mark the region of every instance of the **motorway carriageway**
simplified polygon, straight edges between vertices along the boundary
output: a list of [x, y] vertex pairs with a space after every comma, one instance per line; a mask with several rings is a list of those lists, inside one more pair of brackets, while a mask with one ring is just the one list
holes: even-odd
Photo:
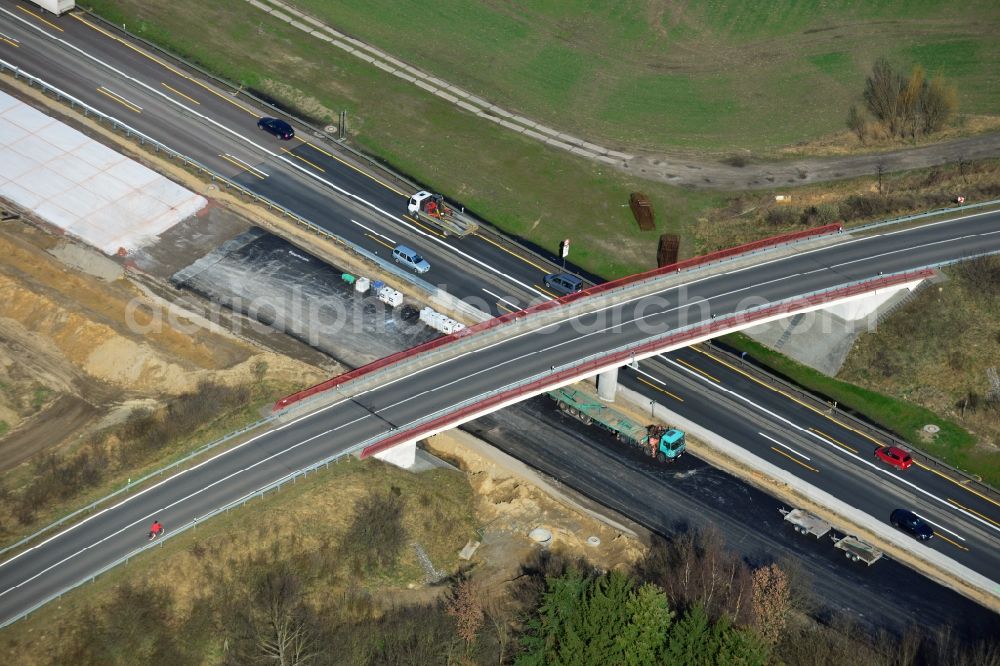
[[394, 245], [404, 243], [416, 248], [433, 266], [423, 278], [491, 314], [502, 314], [554, 296], [542, 286], [542, 277], [558, 267], [487, 231], [462, 239], [448, 237], [406, 215], [408, 187], [383, 171], [334, 145], [324, 146], [299, 125], [294, 139], [286, 143], [256, 129], [257, 118], [274, 112], [263, 111], [161, 56], [149, 54], [94, 19], [78, 11], [58, 18], [27, 11], [20, 3], [0, 0], [0, 30], [8, 39], [0, 42], [0, 58], [19, 66], [73, 96], [228, 177], [249, 190], [267, 198], [332, 233], [389, 261]]
[[[347, 198], [357, 204], [359, 196], [372, 204], [366, 208], [387, 211], [385, 217], [399, 217], [393, 210], [401, 210], [407, 193], [397, 190], [393, 191], [393, 186], [363, 174], [346, 159], [339, 158], [310, 142], [299, 142], [290, 150], [268, 136], [265, 145], [254, 145], [254, 155], [235, 156], [223, 146], [204, 155], [207, 162], [232, 170], [235, 162], [239, 180], [246, 185], [257, 185], [262, 193], [302, 206], [301, 212], [313, 220], [327, 220], [338, 234], [368, 245], [374, 251], [381, 250], [384, 257], [386, 247], [400, 240], [392, 227], [373, 227], [351, 217], [352, 209], [343, 205], [332, 206], [328, 192], [315, 189], [309, 181], [304, 182], [294, 174], [270, 173], [271, 169], [264, 170], [258, 150], [269, 153], [284, 163], [283, 170], [294, 164], [299, 173], [306, 170], [327, 180], [323, 174], [336, 173], [340, 189], [350, 192]], [[136, 108], [131, 110], [113, 95], [109, 96], [110, 89], [93, 87], [80, 77], [72, 76], [63, 83], [75, 84], [76, 90], [72, 92], [99, 106], [103, 105], [109, 112], [128, 110], [135, 116], [124, 115], [123, 119], [131, 123], [144, 122], [141, 118], [163, 103], [162, 95], [178, 91], [180, 97], [198, 95], [199, 114], [208, 115], [203, 107], [216, 107], [232, 115], [234, 106], [240, 109], [238, 127], [251, 127], [258, 113], [231, 99], [226, 99], [216, 91], [206, 93], [207, 87], [189, 76], [158, 64], [154, 67], [174, 74], [176, 78], [151, 83], [145, 88], [132, 82], [118, 79], [139, 96], [142, 104], [129, 102]], [[495, 266], [507, 262], [510, 275], [520, 275], [519, 283], [534, 289], [541, 274], [551, 269], [540, 265], [536, 266], [531, 258], [513, 258], [508, 251], [498, 249], [482, 238], [482, 252], [493, 252], [490, 260]], [[129, 58], [122, 59], [122, 49], [131, 49], [115, 39], [105, 41], [101, 48], [108, 51], [109, 60], [114, 60], [116, 67], [129, 69], [129, 74], [138, 78], [149, 73], [151, 67], [147, 58], [136, 58], [134, 52], [128, 52]], [[482, 295], [486, 288], [470, 285], [466, 270], [454, 270], [455, 277], [445, 281], [450, 285], [461, 285], [459, 295]], [[200, 145], [205, 142], [205, 124], [216, 125], [221, 121], [194, 122], [202, 131], [188, 139], [189, 145]], [[162, 127], [160, 119], [147, 122], [144, 130], [155, 136]], [[425, 231], [419, 236], [428, 242], [443, 243], [440, 239], [434, 240], [434, 235]], [[439, 267], [443, 270], [446, 263], [442, 257], [440, 263], [434, 258], [432, 273], [436, 275]], [[508, 304], [512, 306], [522, 303], [516, 296], [505, 292]], [[59, 26], [74, 25], [83, 21], [65, 18], [59, 20]], [[81, 31], [94, 31], [93, 27], [66, 27], [66, 32]], [[178, 125], [181, 129], [190, 126], [181, 121], [163, 121], [165, 126]], [[461, 241], [461, 252], [468, 254], [472, 245], [466, 240]], [[152, 94], [147, 88], [156, 86], [157, 82], [166, 93]], [[95, 43], [93, 35], [82, 38], [80, 43]], [[498, 297], [493, 312], [503, 311]], [[798, 466], [797, 462], [787, 462], [789, 468]], [[343, 219], [350, 219], [350, 225], [344, 225]], [[42, 71], [48, 73], [60, 69], [56, 68]], [[4, 3], [1, 7], [6, 8], [14, 3]], [[792, 447], [792, 442], [784, 442], [787, 446]], [[40, 60], [51, 56], [38, 56]], [[64, 33], [60, 38], [69, 39]], [[122, 93], [115, 93], [123, 100]], [[532, 266], [528, 271], [524, 265]], [[707, 422], [713, 422], [714, 415]]]
[[914, 542], [914, 548], [930, 547], [989, 576], [1000, 570], [997, 547], [1000, 541], [1000, 503], [968, 485], [954, 472], [932, 468], [919, 462], [903, 472], [878, 461], [873, 454], [880, 442], [851, 425], [847, 419], [814, 407], [783, 390], [764, 383], [739, 367], [739, 362], [708, 346], [699, 345], [664, 353], [646, 360], [638, 370], [624, 367], [618, 376], [623, 385], [653, 397], [658, 403], [692, 421], [709, 425], [713, 432], [736, 443], [787, 472], [886, 522], [893, 508], [911, 508], [935, 527], [935, 538], [925, 543]]

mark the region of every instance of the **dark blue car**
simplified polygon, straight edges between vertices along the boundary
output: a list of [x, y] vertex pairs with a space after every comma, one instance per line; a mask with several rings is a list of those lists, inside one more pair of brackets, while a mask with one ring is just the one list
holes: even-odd
[[903, 509], [895, 509], [890, 516], [890, 523], [896, 528], [906, 532], [917, 539], [923, 541], [931, 539], [934, 534], [932, 527], [925, 521], [911, 511]]
[[290, 140], [295, 136], [294, 129], [286, 122], [280, 119], [267, 117], [263, 117], [258, 120], [257, 125], [259, 129], [266, 131], [283, 140]]

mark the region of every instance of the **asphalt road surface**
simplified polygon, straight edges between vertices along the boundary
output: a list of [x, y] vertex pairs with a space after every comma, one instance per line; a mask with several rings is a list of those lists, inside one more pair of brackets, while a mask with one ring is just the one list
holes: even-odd
[[[155, 516], [169, 527], [187, 522], [274, 480], [352, 445], [383, 436], [466, 399], [548, 371], [551, 365], [572, 365], [579, 357], [647, 338], [651, 331], [669, 331], [682, 319], [694, 321], [735, 311], [747, 297], [771, 301], [887, 271], [899, 271], [964, 255], [1000, 249], [1000, 214], [991, 214], [856, 240], [717, 276], [693, 280], [689, 284], [615, 306], [608, 311], [611, 327], [599, 321], [598, 313], [575, 317], [462, 356], [347, 400], [339, 401], [166, 481], [54, 537], [0, 566], [0, 619], [11, 617], [142, 544], [146, 526]], [[984, 573], [996, 572], [996, 549], [985, 547], [954, 555], [958, 558], [989, 558]], [[864, 484], [858, 484], [857, 493], [871, 492]], [[689, 292], [679, 305], [678, 291]]]
[[663, 536], [688, 530], [714, 528], [724, 537], [726, 546], [755, 567], [789, 557], [804, 574], [795, 584], [808, 586], [816, 606], [810, 612], [822, 619], [834, 611], [844, 613], [863, 624], [902, 633], [909, 625], [930, 628], [951, 626], [966, 639], [977, 639], [1000, 632], [1000, 616], [886, 557], [870, 567], [847, 562], [829, 541], [801, 537], [782, 519], [779, 501], [687, 453], [674, 463], [659, 464], [616, 440], [610, 433], [587, 427], [557, 410], [551, 398], [541, 396], [466, 424], [463, 429], [556, 479], [565, 485]]
[[[0, 56], [48, 79], [60, 87], [285, 205], [342, 236], [384, 256], [396, 241], [414, 245], [433, 263], [430, 278], [460, 297], [490, 299], [486, 307], [496, 314], [540, 294], [539, 277], [552, 267], [487, 238], [443, 239], [401, 217], [406, 194], [379, 176], [362, 173], [368, 166], [327, 151], [328, 145], [310, 141], [285, 144], [255, 131], [257, 112], [223, 89], [201, 83], [183, 71], [139, 55], [117, 39], [69, 16], [58, 20], [60, 33], [22, 15], [12, 2], [0, 1], [2, 31], [17, 42], [17, 48], [4, 48]], [[565, 325], [531, 342], [522, 338], [473, 366], [459, 365], [445, 372], [449, 386], [432, 387], [424, 376], [364, 397], [364, 406], [348, 402], [254, 442], [104, 514], [0, 568], [0, 610], [5, 612], [41, 598], [134, 547], [152, 514], [175, 525], [292, 470], [366, 437], [384, 432], [387, 423], [406, 424], [429, 399], [412, 400], [412, 396], [434, 396], [440, 405], [454, 404], [461, 392], [483, 390], [478, 381], [490, 378], [496, 384], [566, 362], [612, 338], [596, 331], [583, 340]], [[765, 298], [808, 290], [809, 285], [827, 284], [997, 250], [997, 217], [985, 216], [898, 237], [859, 242], [837, 250], [837, 256], [808, 254], [770, 274], [765, 267], [698, 283], [690, 291], [715, 313], [723, 314], [750, 291]], [[646, 307], [646, 323], [655, 329], [669, 329], [677, 314]], [[970, 548], [968, 557], [977, 558], [996, 548], [988, 543]], [[617, 340], [635, 339], [642, 331], [624, 326]], [[868, 495], [880, 491], [861, 480], [850, 487]], [[756, 434], [745, 425], [737, 431], [748, 441]], [[701, 415], [720, 424], [719, 409]], [[512, 360], [500, 367], [502, 353], [513, 353]], [[830, 457], [831, 470], [842, 465]], [[92, 58], [72, 49], [85, 48]]]

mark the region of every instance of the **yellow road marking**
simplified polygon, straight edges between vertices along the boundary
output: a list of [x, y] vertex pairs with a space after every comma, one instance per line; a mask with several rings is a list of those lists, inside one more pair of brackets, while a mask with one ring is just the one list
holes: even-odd
[[498, 301], [496, 304], [498, 307], [509, 312], [516, 312], [516, 310], [514, 310], [506, 306], [502, 303]]
[[857, 450], [843, 443], [829, 435], [817, 429], [810, 427], [810, 430], [829, 440], [847, 450], [857, 454], [858, 452]]
[[680, 358], [675, 358], [676, 361], [686, 366], [692, 370], [717, 383], [721, 383], [718, 379], [701, 370]]
[[284, 148], [280, 148], [283, 152], [291, 156], [296, 158], [321, 172], [326, 172], [323, 168], [304, 158]]
[[488, 238], [480, 234], [476, 233], [475, 235], [480, 238], [513, 256], [536, 268], [546, 275], [549, 271], [535, 263]]
[[837, 425], [869, 440], [878, 446], [885, 446], [885, 444], [875, 439], [869, 435], [850, 426], [834, 418], [825, 412], [814, 407], [798, 399], [785, 391], [775, 388], [727, 362], [703, 350], [692, 347], [688, 348], [709, 357], [719, 364], [723, 365], [747, 378], [765, 388], [785, 397], [790, 400], [808, 409]]
[[934, 530], [934, 535], [943, 540], [964, 551], [969, 551], [970, 549], [952, 540], [938, 532]]
[[318, 151], [325, 154], [335, 160], [350, 168], [360, 174], [370, 179], [393, 192], [408, 199], [408, 195], [389, 184], [383, 181], [353, 165], [343, 159], [307, 142], [303, 141], [307, 145], [309, 145]]
[[804, 463], [800, 461], [788, 454], [774, 447], [769, 447], [774, 451], [794, 462], [814, 472], [819, 472], [819, 470]]
[[550, 298], [553, 299], [557, 298], [557, 296], [551, 293], [541, 286], [535, 284], [534, 287], [543, 293]]
[[646, 380], [640, 377], [639, 376], [638, 380], [643, 383], [650, 387], [667, 395], [683, 403], [684, 399], [666, 390], [661, 388]]
[[[697, 347], [688, 347], [708, 357], [751, 380], [761, 386], [779, 394], [797, 403], [841, 427], [867, 439], [879, 447], [885, 446], [885, 444], [863, 432], [856, 429], [842, 422], [822, 411], [801, 401], [785, 392], [769, 385], [718, 357]], [[961, 482], [932, 468], [926, 466], [914, 460], [916, 465], [926, 470], [938, 475], [974, 495], [999, 507], [1000, 503], [965, 485]]]
[[76, 13], [72, 13], [72, 17], [94, 30], [132, 50], [136, 53], [159, 65], [183, 79], [201, 87], [210, 93], [231, 104], [254, 117], [260, 117], [259, 113], [238, 103], [228, 96], [218, 92], [194, 78], [188, 76], [181, 71], [136, 47], [124, 40], [89, 22]]
[[419, 221], [408, 215], [404, 215], [403, 217], [416, 225], [421, 229], [427, 232], [442, 238], [446, 238], [445, 234], [444, 234], [427, 226]]
[[62, 28], [47, 20], [43, 17], [19, 5], [16, 8], [44, 23], [52, 28], [61, 32], [65, 32]]
[[100, 93], [124, 106], [135, 113], [141, 113], [141, 108], [110, 91], [103, 88], [99, 88], [96, 90]]
[[931, 472], [951, 482], [966, 491], [984, 500], [989, 502], [994, 505], [1000, 507], [1000, 503], [968, 487], [961, 482], [937, 470], [922, 464], [914, 459], [914, 463], [921, 468]]
[[974, 514], [987, 521], [999, 527], [1000, 527], [1000, 522], [996, 521], [981, 513], [968, 507], [966, 507], [954, 500], [948, 497], [948, 501], [955, 505], [963, 510], [967, 511]]
[[365, 235], [386, 247], [390, 249], [394, 249], [393, 246], [387, 243], [381, 239], [371, 234], [365, 234]]
[[194, 104], [199, 105], [202, 103], [185, 94], [176, 89], [164, 82], [161, 82], [161, 85], [177, 95], [186, 99]]
[[223, 159], [229, 162], [244, 172], [249, 173], [262, 180], [263, 180], [265, 176], [253, 169], [227, 155], [218, 155]]
[[14, 48], [19, 48], [19, 44], [16, 42], [6, 37], [0, 37], [0, 41], [6, 42], [10, 45], [16, 47]]

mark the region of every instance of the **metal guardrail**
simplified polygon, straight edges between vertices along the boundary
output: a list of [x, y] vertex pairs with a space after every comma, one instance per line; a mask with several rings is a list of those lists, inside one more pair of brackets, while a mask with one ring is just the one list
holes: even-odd
[[[497, 330], [511, 327], [520, 328], [527, 317], [557, 312], [555, 308], [579, 306], [588, 298], [603, 298], [660, 289], [659, 283], [673, 279], [684, 270], [700, 270], [708, 267], [717, 268], [753, 255], [795, 245], [813, 239], [816, 235], [816, 229], [804, 233], [787, 234], [689, 259], [649, 272], [610, 282], [598, 284], [560, 298], [541, 302], [524, 309], [497, 316], [454, 333], [441, 336], [414, 347], [387, 356], [282, 398], [275, 405], [276, 412], [339, 387], [344, 383], [372, 374], [385, 367], [398, 367], [398, 363], [410, 359], [417, 363], [426, 363], [442, 357], [442, 351], [432, 351], [447, 346], [446, 354], [453, 354], [457, 345], [467, 343], [475, 336], [490, 333], [497, 334]], [[569, 311], [563, 310], [558, 315], [563, 317]], [[830, 225], [829, 231], [841, 232]], [[544, 320], [536, 326], [545, 324]]]
[[275, 419], [272, 414], [265, 418], [231, 432], [216, 440], [196, 449], [179, 459], [165, 466], [147, 474], [133, 481], [129, 480], [127, 484], [121, 488], [96, 500], [89, 504], [70, 513], [12, 544], [0, 549], [0, 555], [25, 544], [80, 515], [91, 511], [108, 501], [153, 478], [159, 476], [224, 443]]
[[[977, 492], [1000, 503], [1000, 491], [987, 484], [978, 476], [949, 464], [923, 451], [897, 436], [839, 407], [835, 401], [831, 404], [821, 399], [811, 392], [770, 372], [755, 361], [747, 359], [715, 344], [711, 340], [707, 342], [715, 353], [727, 356], [727, 361], [764, 383], [778, 387], [782, 390], [795, 395], [796, 399], [808, 404], [818, 411], [837, 416], [839, 420], [849, 422], [849, 427], [865, 435], [888, 445], [900, 447], [909, 451], [915, 460], [939, 471], [950, 473], [962, 479], [962, 485], [972, 487]], [[752, 353], [746, 355], [752, 358]]]
[[268, 492], [279, 490], [283, 484], [295, 482], [298, 478], [307, 476], [311, 472], [317, 471], [321, 467], [328, 467], [330, 463], [335, 463], [357, 451], [357, 446], [336, 454], [305, 468], [292, 472], [277, 480], [245, 495], [225, 505], [200, 516], [177, 528], [173, 528], [154, 541], [137, 548], [73, 584], [67, 586], [0, 624], [0, 628], [8, 626], [24, 618], [45, 605], [61, 597], [65, 594], [87, 583], [92, 582], [105, 573], [123, 564], [146, 551], [161, 546], [167, 540], [183, 533], [209, 519], [242, 505], [257, 497], [261, 497]]
[[855, 227], [845, 227], [844, 232], [849, 233], [864, 232], [885, 226], [890, 226], [924, 218], [953, 213], [957, 213], [962, 211], [996, 205], [1000, 205], [1000, 200], [996, 199], [987, 201], [969, 204], [958, 205], [951, 207], [889, 219], [871, 222]]
[[80, 108], [85, 117], [94, 117], [100, 122], [107, 122], [114, 131], [123, 131], [126, 137], [137, 139], [140, 145], [152, 147], [155, 152], [164, 154], [216, 182], [290, 219], [313, 234], [335, 243], [361, 260], [374, 263], [382, 270], [413, 283], [429, 294], [434, 294], [438, 291], [436, 287], [411, 275], [393, 263], [351, 243], [342, 237], [314, 224], [291, 210], [266, 197], [251, 191], [225, 176], [136, 129], [116, 117], [106, 114], [58, 88], [12, 64], [0, 59], [0, 73], [10, 72], [18, 80], [25, 80], [28, 84], [56, 97], [58, 101], [68, 103], [71, 108]]

